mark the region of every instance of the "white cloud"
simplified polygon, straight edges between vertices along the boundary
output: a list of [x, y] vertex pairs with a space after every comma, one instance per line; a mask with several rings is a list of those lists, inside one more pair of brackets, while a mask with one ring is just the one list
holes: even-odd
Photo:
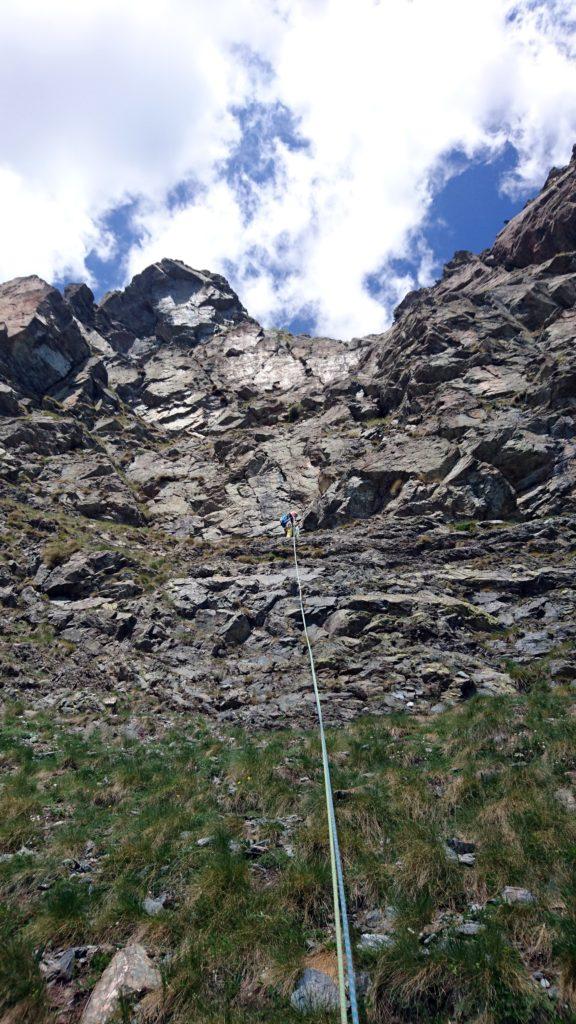
[[[520, 152], [519, 172], [506, 188], [534, 188], [551, 164], [565, 162], [576, 134], [576, 69], [569, 0], [384, 0], [171, 0], [154, 3], [77, 0], [4, 0], [0, 40], [0, 90], [13, 98], [0, 117], [0, 167], [8, 184], [0, 192], [0, 276], [33, 272], [85, 276], [84, 260], [91, 247], [108, 244], [98, 227], [99, 216], [130, 195], [139, 200], [136, 222], [144, 236], [129, 256], [131, 273], [165, 254], [218, 271], [235, 264], [235, 284], [250, 312], [270, 324], [278, 315], [306, 307], [316, 310], [319, 330], [339, 336], [378, 330], [386, 322], [390, 305], [411, 282], [396, 275], [383, 280], [384, 305], [365, 289], [365, 277], [385, 267], [387, 259], [412, 253], [437, 180], [449, 172], [448, 155], [456, 146], [470, 155], [494, 155], [509, 139]], [[268, 141], [276, 172], [274, 179], [249, 183], [251, 220], [232, 181], [222, 180], [222, 159], [233, 152], [240, 130], [230, 108], [250, 100], [283, 103], [295, 116], [310, 147], [296, 150]], [[188, 203], [169, 207], [165, 194], [185, 177], [202, 186]], [[237, 47], [247, 47], [272, 66], [272, 76], [246, 66]], [[430, 279], [431, 253], [415, 251], [420, 258], [419, 284]], [[269, 269], [281, 264], [282, 276]]]
[[[238, 126], [229, 109], [232, 100], [244, 98], [249, 82], [241, 64], [230, 59], [230, 47], [245, 40], [251, 9], [250, 0], [226, 1], [217, 15], [210, 0], [157, 0], [153, 5], [127, 0], [119, 4], [110, 0], [52, 0], [3, 0], [0, 24], [0, 92], [5, 101], [0, 108], [0, 167], [10, 184], [0, 192], [0, 276], [37, 272], [49, 277], [66, 272], [85, 274], [84, 259], [99, 234], [98, 219], [109, 209], [131, 197], [143, 196], [148, 204], [164, 202], [165, 192], [190, 173], [210, 184], [216, 164], [225, 157], [238, 135]], [[265, 43], [266, 20], [262, 18], [255, 37]]]

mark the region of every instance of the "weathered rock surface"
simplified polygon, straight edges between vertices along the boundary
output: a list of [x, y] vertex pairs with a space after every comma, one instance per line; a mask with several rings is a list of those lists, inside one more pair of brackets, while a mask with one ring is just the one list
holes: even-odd
[[505, 902], [509, 904], [529, 904], [533, 903], [535, 899], [533, 895], [529, 890], [517, 887], [510, 886], [506, 886], [502, 893], [502, 897]]
[[97, 306], [86, 285], [69, 285], [64, 296], [35, 276], [0, 285], [0, 601], [3, 610], [0, 668], [6, 698], [27, 697], [55, 714], [113, 718], [121, 706], [152, 710], [165, 721], [195, 713], [254, 726], [307, 722], [313, 715], [291, 556], [277, 523], [286, 506], [302, 509], [301, 556], [307, 608], [329, 723], [367, 712], [429, 713], [473, 694], [511, 692], [536, 665], [556, 684], [576, 680], [576, 355], [576, 242], [574, 232], [576, 163], [573, 159], [482, 254], [457, 253], [436, 285], [405, 297], [387, 333], [344, 341], [293, 335], [256, 324], [223, 277], [166, 258], [138, 275], [124, 291], [111, 293]]
[[539, 196], [527, 204], [524, 210], [506, 226], [498, 236], [492, 250], [493, 257], [509, 266], [522, 267], [547, 260], [559, 253], [570, 253], [576, 251], [576, 181], [575, 148], [571, 164], [565, 169], [553, 168]]
[[117, 952], [93, 990], [81, 1018], [81, 1024], [106, 1024], [113, 1019], [119, 1011], [121, 996], [130, 1001], [148, 992], [161, 987], [161, 974], [152, 964], [144, 948], [138, 944], [133, 944]]
[[20, 386], [25, 394], [40, 396], [46, 393], [50, 387], [64, 379], [89, 358], [90, 350], [82, 326], [76, 321], [70, 308], [58, 291], [37, 277], [14, 279], [0, 286], [0, 371], [10, 379], [10, 383]]
[[325, 1011], [332, 1011], [338, 1008], [339, 1004], [338, 988], [333, 979], [323, 972], [308, 967], [300, 977], [291, 998], [291, 1003], [293, 1007], [303, 1013], [311, 1013]]

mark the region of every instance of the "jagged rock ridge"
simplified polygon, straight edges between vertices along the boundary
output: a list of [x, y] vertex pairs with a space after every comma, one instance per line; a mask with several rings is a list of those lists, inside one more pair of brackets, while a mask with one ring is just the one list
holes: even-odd
[[277, 525], [286, 504], [303, 507], [303, 570], [319, 663], [332, 719], [402, 707], [420, 712], [480, 690], [499, 693], [514, 686], [513, 666], [546, 656], [557, 678], [574, 678], [576, 387], [576, 162], [551, 173], [543, 190], [483, 254], [457, 253], [437, 285], [408, 295], [397, 309], [393, 326], [383, 334], [343, 342], [264, 329], [250, 317], [224, 278], [165, 258], [96, 304], [87, 285], [70, 285], [63, 295], [35, 276], [0, 285], [0, 470], [5, 547], [0, 586], [7, 614], [3, 668], [9, 696], [30, 689], [43, 706], [102, 713], [122, 699], [169, 714], [196, 711], [258, 725], [311, 715], [290, 560]]

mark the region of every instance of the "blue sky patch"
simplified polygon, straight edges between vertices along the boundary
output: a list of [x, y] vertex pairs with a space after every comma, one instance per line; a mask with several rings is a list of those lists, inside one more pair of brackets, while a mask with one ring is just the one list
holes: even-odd
[[508, 220], [515, 216], [524, 206], [526, 198], [512, 199], [500, 190], [504, 178], [513, 171], [517, 163], [517, 153], [513, 146], [507, 144], [501, 154], [492, 161], [468, 161], [462, 152], [456, 151], [448, 155], [451, 166], [458, 169], [434, 197], [423, 225], [413, 240], [413, 256], [391, 259], [384, 270], [365, 279], [368, 291], [381, 299], [387, 272], [399, 277], [411, 277], [416, 288], [421, 262], [418, 254], [425, 250], [432, 254], [434, 261], [434, 279], [441, 278], [443, 265], [450, 260], [456, 251], [463, 250], [479, 253], [492, 245], [496, 236]]

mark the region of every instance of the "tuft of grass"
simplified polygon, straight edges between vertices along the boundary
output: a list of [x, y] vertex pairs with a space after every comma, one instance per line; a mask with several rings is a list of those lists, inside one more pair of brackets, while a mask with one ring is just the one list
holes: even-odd
[[483, 924], [483, 930], [473, 940], [451, 933], [441, 941], [424, 948], [414, 933], [405, 930], [392, 948], [384, 951], [378, 964], [375, 987], [376, 1020], [423, 1021], [451, 1020], [455, 1022], [482, 1021], [488, 1024], [534, 1024], [555, 1019], [549, 1002], [531, 983], [518, 953], [506, 938], [496, 921], [488, 919]]
[[38, 834], [38, 817], [41, 810], [41, 802], [29, 763], [25, 764], [9, 777], [0, 793], [0, 852], [12, 853], [23, 847], [34, 845]]
[[64, 538], [61, 537], [48, 543], [44, 548], [42, 554], [42, 559], [47, 567], [53, 568], [65, 562], [76, 552], [80, 549], [80, 544], [78, 540], [73, 538]]
[[571, 891], [571, 907], [568, 915], [563, 918], [557, 918], [552, 951], [558, 962], [560, 970], [559, 980], [561, 997], [568, 1005], [572, 1011], [576, 1014], [576, 902], [574, 901], [575, 893]]
[[472, 520], [464, 520], [462, 521], [456, 521], [451, 524], [453, 529], [459, 532], [470, 533], [474, 533], [478, 531], [478, 525], [476, 521]]
[[528, 692], [537, 688], [542, 689], [547, 687], [549, 680], [549, 674], [547, 668], [547, 659], [538, 659], [533, 661], [528, 664], [521, 664], [509, 659], [505, 661], [504, 666], [509, 675], [515, 682], [517, 687], [520, 692]]

